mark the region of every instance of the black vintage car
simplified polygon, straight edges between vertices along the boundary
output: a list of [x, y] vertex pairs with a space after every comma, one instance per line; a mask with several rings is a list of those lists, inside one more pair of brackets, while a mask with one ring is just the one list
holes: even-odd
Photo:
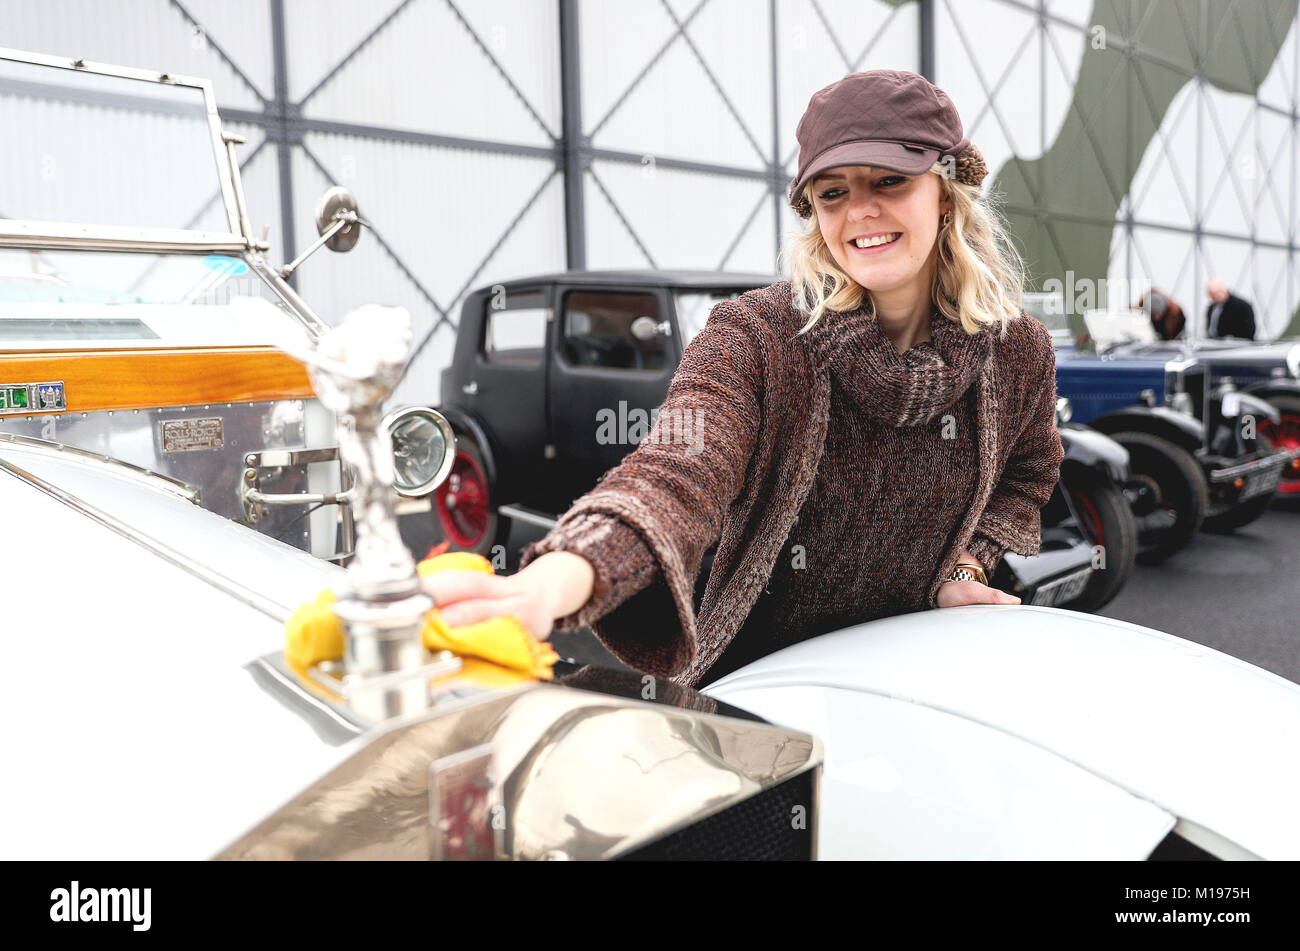
[[[442, 373], [440, 407], [457, 432], [457, 452], [452, 474], [434, 496], [433, 539], [493, 557], [503, 569], [510, 563], [506, 547], [512, 522], [545, 527], [624, 458], [649, 431], [655, 409], [662, 404], [684, 348], [703, 326], [714, 304], [780, 279], [771, 275], [702, 271], [566, 271], [479, 288], [465, 298], [452, 364]], [[1124, 453], [1116, 448], [1111, 454], [1081, 451], [1071, 456], [1071, 469], [1082, 475], [1045, 511], [1043, 556], [1006, 559], [995, 581], [1027, 602], [1092, 609], [1113, 597], [1127, 576], [1132, 556], [1120, 545], [1110, 566], [1096, 565], [1095, 538], [1082, 529], [1077, 513], [1112, 512], [1107, 502], [1119, 492], [1112, 476]], [[1113, 539], [1131, 535], [1108, 516]], [[414, 549], [425, 542], [408, 539]]]

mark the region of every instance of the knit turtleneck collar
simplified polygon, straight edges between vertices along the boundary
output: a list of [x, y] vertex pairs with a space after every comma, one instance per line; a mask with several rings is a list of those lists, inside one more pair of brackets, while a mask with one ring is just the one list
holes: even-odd
[[930, 320], [931, 341], [924, 341], [901, 354], [881, 328], [872, 308], [868, 305], [849, 312], [827, 311], [806, 335], [815, 354], [858, 407], [880, 423], [895, 427], [925, 424], [959, 401], [990, 358], [994, 329], [989, 325], [972, 335], [934, 308]]

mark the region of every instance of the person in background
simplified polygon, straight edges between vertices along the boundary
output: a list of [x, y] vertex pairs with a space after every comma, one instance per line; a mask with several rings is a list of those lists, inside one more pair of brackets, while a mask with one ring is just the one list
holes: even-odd
[[1211, 338], [1238, 337], [1250, 340], [1255, 339], [1256, 328], [1254, 311], [1250, 303], [1230, 293], [1223, 281], [1218, 278], [1212, 278], [1207, 285], [1207, 292], [1212, 302], [1207, 309], [1207, 336]]
[[1182, 336], [1186, 321], [1182, 308], [1167, 295], [1154, 288], [1138, 302], [1138, 307], [1146, 311], [1157, 334], [1162, 340], [1174, 340]]

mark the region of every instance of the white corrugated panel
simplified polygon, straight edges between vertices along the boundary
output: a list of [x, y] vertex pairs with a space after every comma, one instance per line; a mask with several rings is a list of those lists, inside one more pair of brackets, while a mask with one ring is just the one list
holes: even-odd
[[1260, 338], [1271, 337], [1280, 333], [1286, 326], [1294, 309], [1294, 303], [1289, 300], [1287, 273], [1289, 255], [1287, 251], [1258, 245], [1254, 250], [1249, 288], [1245, 295], [1254, 308], [1257, 325], [1255, 334]]
[[[978, 0], [959, 4], [940, 2], [935, 5], [936, 84], [949, 95], [961, 115], [966, 135], [979, 147], [990, 170], [994, 172], [1014, 155], [1029, 159], [1041, 154], [1043, 133], [1040, 118], [1040, 33], [1035, 13], [994, 0]], [[1066, 55], [1076, 55], [1082, 43], [1078, 32]], [[1071, 30], [1056, 34], [1058, 43], [1065, 43]], [[1054, 55], [1049, 49], [1050, 68], [1059, 71]]]
[[[452, 149], [329, 134], [308, 134], [303, 142], [336, 182], [355, 191], [364, 216], [372, 221], [418, 279], [440, 303], [454, 299], [473, 272], [507, 236], [512, 223], [555, 170], [553, 161], [505, 154]], [[564, 244], [561, 220], [548, 220], [533, 256], [540, 260], [553, 260], [542, 245]], [[309, 193], [309, 203], [303, 203], [301, 189], [294, 191], [299, 240], [312, 228], [311, 212], [316, 196]]]
[[[215, 154], [205, 118], [36, 99], [0, 93], [0, 127], [22, 132], [10, 138], [0, 153], [0, 214], [10, 218], [178, 228], [193, 227], [220, 184]], [[231, 231], [223, 213], [218, 231]]]
[[[299, 290], [324, 320], [335, 323], [348, 311], [367, 303], [397, 304], [411, 311], [418, 341], [433, 327], [441, 308], [458, 321], [460, 300], [468, 289], [512, 277], [564, 267], [563, 186], [551, 163], [541, 160], [383, 142], [341, 136], [308, 135], [306, 145], [331, 174], [326, 176], [297, 148], [293, 160], [296, 241], [301, 249], [315, 237], [312, 213], [316, 199], [330, 184], [343, 183], [356, 192], [363, 217], [374, 223], [374, 232], [364, 234], [354, 250], [341, 256], [324, 250], [300, 268]], [[437, 396], [437, 371], [450, 360], [450, 332], [443, 331], [427, 346], [411, 376], [418, 379], [400, 391], [411, 399], [431, 399]], [[538, 188], [536, 201], [516, 224], [515, 219]], [[334, 170], [351, 169], [351, 178]]]
[[[681, 268], [771, 270], [775, 265], [775, 236], [772, 219], [772, 199], [762, 181], [614, 162], [593, 162], [593, 172], [608, 193], [608, 199], [589, 177], [587, 183], [588, 266], [593, 267], [642, 267]], [[750, 229], [757, 229], [758, 241], [743, 240]], [[738, 237], [742, 239], [734, 251], [727, 253]]]
[[399, 7], [403, 5], [403, 0], [374, 0], [360, 4], [354, 0], [314, 0], [310, 3], [286, 3], [284, 12], [286, 33], [288, 96], [295, 102], [299, 101], [324, 79], [342, 60]]
[[[560, 130], [558, 83], [554, 78], [533, 89], [525, 84], [550, 69], [558, 73], [558, 33], [553, 24], [554, 7], [548, 4], [527, 5], [513, 18], [502, 15], [500, 23], [489, 23], [489, 34], [476, 39], [451, 3], [415, 0], [405, 7], [306, 101], [304, 115], [369, 125], [549, 147]], [[538, 7], [546, 7], [547, 16], [540, 15]]]
[[1244, 187], [1254, 195], [1254, 232], [1257, 239], [1285, 243], [1290, 235], [1292, 195], [1295, 184], [1292, 175], [1292, 164], [1295, 141], [1294, 128], [1289, 118], [1258, 107], [1255, 111], [1255, 152], [1250, 160], [1242, 160], [1235, 171], [1242, 177]]
[[1203, 88], [1201, 112], [1202, 121], [1198, 122], [1201, 146], [1200, 189], [1203, 203], [1199, 213], [1204, 228], [1224, 233], [1250, 235], [1253, 212], [1252, 185], [1243, 179], [1242, 171], [1255, 163], [1255, 108], [1253, 99], [1239, 94], [1221, 92], [1207, 83]]
[[919, 3], [905, 3], [896, 5], [875, 0], [820, 0], [816, 8], [806, 0], [777, 0], [777, 19], [779, 126], [782, 160], [793, 176], [797, 154], [796, 127], [814, 93], [851, 72], [880, 68], [919, 70]]
[[[269, 78], [270, 41], [265, 0], [211, 0], [186, 5], [200, 21], [201, 29], [189, 22], [176, 4], [161, 0], [5, 0], [0, 5], [0, 46], [111, 64], [211, 79], [220, 105], [253, 109], [262, 107], [259, 95], [240, 74], [259, 87]], [[217, 52], [217, 45], [226, 51], [239, 68], [237, 72]], [[263, 36], [265, 51], [258, 46], [258, 35]], [[205, 22], [201, 14], [211, 14], [211, 22]], [[270, 96], [269, 83], [260, 90]]]
[[[1197, 214], [1196, 174], [1197, 106], [1198, 92], [1195, 84], [1188, 82], [1172, 98], [1157, 132], [1151, 138], [1134, 174], [1129, 194], [1135, 217], [1140, 220], [1190, 228], [1194, 227]], [[1139, 68], [1153, 75], [1161, 71], [1160, 67], [1144, 63]]]
[[[769, 19], [765, 7], [745, 0], [709, 0], [692, 19], [690, 15], [696, 4], [678, 3], [681, 11], [670, 12], [662, 3], [608, 4], [590, 1], [581, 5], [584, 125], [597, 147], [759, 169], [772, 161], [772, 99]], [[683, 35], [675, 35], [674, 15], [686, 25]]]

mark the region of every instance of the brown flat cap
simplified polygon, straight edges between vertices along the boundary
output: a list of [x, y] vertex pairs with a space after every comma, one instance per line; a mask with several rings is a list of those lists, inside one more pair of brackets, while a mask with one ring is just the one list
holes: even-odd
[[829, 168], [846, 165], [876, 166], [911, 175], [923, 173], [945, 157], [952, 157], [952, 178], [978, 186], [988, 172], [981, 155], [964, 135], [960, 116], [947, 94], [919, 74], [902, 70], [880, 69], [850, 74], [814, 94], [796, 130], [800, 147], [799, 170], [789, 192], [789, 204], [805, 218], [812, 212], [801, 192], [808, 181]]

